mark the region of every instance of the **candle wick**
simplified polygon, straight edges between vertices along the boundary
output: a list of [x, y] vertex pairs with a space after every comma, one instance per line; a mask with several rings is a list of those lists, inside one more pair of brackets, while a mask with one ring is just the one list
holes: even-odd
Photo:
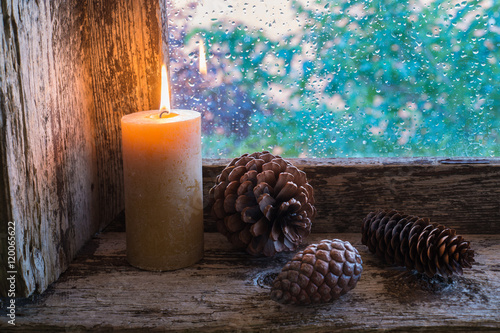
[[168, 109], [164, 108], [164, 110], [160, 112], [159, 117], [161, 119], [163, 114], [165, 113], [166, 115], [170, 114], [170, 111]]

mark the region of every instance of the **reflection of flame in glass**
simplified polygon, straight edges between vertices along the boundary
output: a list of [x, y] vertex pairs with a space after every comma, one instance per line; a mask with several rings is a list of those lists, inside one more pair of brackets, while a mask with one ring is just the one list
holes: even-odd
[[202, 75], [206, 75], [207, 73], [207, 66], [205, 52], [204, 45], [203, 41], [200, 41], [199, 46], [199, 70]]
[[161, 74], [161, 95], [160, 112], [164, 111], [170, 113], [171, 107], [169, 91], [170, 90], [168, 77], [166, 67], [165, 65], [162, 65]]

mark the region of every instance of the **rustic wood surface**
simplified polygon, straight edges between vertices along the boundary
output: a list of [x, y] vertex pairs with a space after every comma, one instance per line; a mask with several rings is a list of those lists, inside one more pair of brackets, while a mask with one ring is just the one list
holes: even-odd
[[[500, 158], [479, 159], [469, 158], [367, 158], [333, 159], [288, 159], [305, 172], [315, 191], [316, 206], [318, 213], [312, 228], [313, 232], [360, 232], [359, 222], [370, 212], [378, 208], [400, 210], [407, 213], [431, 218], [431, 220], [456, 229], [461, 233], [500, 233]], [[230, 160], [204, 160], [204, 190], [206, 231], [216, 231], [215, 223], [211, 216], [207, 191], [215, 184], [215, 178]]]
[[156, 273], [138, 270], [128, 264], [125, 257], [125, 232], [106, 232], [91, 240], [59, 280], [49, 288], [45, 294], [17, 308], [17, 326], [13, 328], [0, 321], [1, 332], [20, 331], [44, 332], [73, 331], [142, 331], [146, 330], [171, 331], [218, 331], [225, 330], [327, 332], [337, 329], [352, 331], [381, 329], [411, 331], [471, 331], [500, 330], [500, 265], [498, 259], [500, 248], [500, 235], [467, 235], [476, 253], [476, 264], [461, 276], [447, 280], [435, 278], [430, 280], [400, 268], [390, 267], [384, 264], [360, 244], [360, 234], [313, 234], [306, 240], [309, 244], [327, 238], [338, 238], [350, 241], [359, 251], [363, 259], [364, 271], [356, 288], [333, 303], [302, 307], [279, 304], [269, 299], [270, 283], [293, 253], [280, 254], [273, 258], [256, 258], [234, 250], [219, 233], [205, 233], [205, 257], [197, 264], [188, 268], [171, 272]]
[[64, 271], [75, 254], [88, 239], [123, 209], [119, 120], [123, 114], [156, 107], [159, 103], [161, 44], [159, 2], [144, 0], [120, 1], [77, 0], [41, 1], [1, 0], [0, 19], [0, 159], [1, 163], [0, 228], [1, 243], [0, 256], [0, 295], [5, 293], [6, 244], [5, 235], [7, 221], [16, 221], [17, 236], [17, 296], [23, 296], [42, 291]]
[[159, 1], [137, 0], [128, 1], [114, 0], [99, 1], [88, 0], [89, 52], [90, 65], [94, 74], [92, 78], [93, 100], [92, 116], [96, 126], [94, 133], [96, 160], [96, 170], [99, 181], [95, 184], [99, 198], [99, 212], [101, 221], [108, 223], [124, 208], [122, 158], [121, 153], [121, 117], [126, 114], [159, 108], [161, 91], [160, 69], [162, 61], [162, 40]]
[[[75, 254], [90, 236], [115, 217], [123, 208], [121, 156], [120, 149], [120, 119], [123, 114], [157, 107], [159, 100], [159, 67], [162, 57], [160, 50], [166, 47], [166, 36], [161, 34], [161, 19], [166, 17], [165, 3], [145, 0], [117, 1], [81, 0], [40, 1], [0, 0], [0, 107], [0, 160], [2, 164], [0, 178], [0, 237], [5, 247], [6, 224], [9, 220], [17, 222], [17, 296], [25, 296], [42, 291], [62, 273]], [[313, 228], [315, 232], [335, 231], [348, 232], [358, 231], [357, 222], [373, 208], [395, 208], [416, 214], [429, 216], [436, 221], [457, 228], [459, 232], [499, 233], [500, 229], [499, 159], [464, 159], [443, 161], [422, 158], [409, 161], [402, 159], [370, 160], [293, 160], [309, 174], [316, 193], [319, 213]], [[218, 159], [205, 167], [205, 192], [210, 187], [223, 164]], [[6, 251], [3, 247], [0, 252], [0, 295], [5, 293]], [[216, 229], [207, 214], [207, 231]]]
[[[3, 19], [0, 23], [0, 56], [3, 62], [0, 67], [2, 124], [1, 145], [4, 146], [2, 172], [8, 191], [6, 195], [7, 219], [1, 221], [2, 225], [10, 221], [16, 221], [17, 258], [16, 269], [18, 273], [16, 293], [20, 296], [25, 296], [37, 290], [41, 292], [64, 271], [75, 254], [97, 228], [99, 221], [92, 211], [97, 201], [90, 185], [96, 180], [92, 144], [93, 121], [88, 110], [92, 99], [89, 87], [90, 74], [83, 65], [86, 57], [81, 51], [84, 41], [80, 33], [85, 19], [85, 11], [77, 0], [61, 2], [2, 0], [0, 10]], [[7, 264], [2, 260], [0, 272], [4, 273]], [[5, 275], [1, 274], [0, 282], [5, 282]], [[2, 239], [2, 255], [6, 243]], [[1, 288], [0, 294], [7, 289]]]

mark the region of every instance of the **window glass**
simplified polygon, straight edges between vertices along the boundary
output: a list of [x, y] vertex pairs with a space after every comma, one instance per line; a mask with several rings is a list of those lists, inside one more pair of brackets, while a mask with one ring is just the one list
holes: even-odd
[[[176, 0], [168, 3], [170, 56], [174, 107], [194, 109], [203, 113], [203, 157], [233, 157], [240, 154], [264, 149], [288, 157], [448, 156], [500, 156], [500, 2], [495, 0], [475, 1], [414, 0], [408, 1], [378, 0], [365, 1], [249, 0], [207, 0], [195, 2]], [[207, 74], [199, 71], [200, 43], [205, 47]]]

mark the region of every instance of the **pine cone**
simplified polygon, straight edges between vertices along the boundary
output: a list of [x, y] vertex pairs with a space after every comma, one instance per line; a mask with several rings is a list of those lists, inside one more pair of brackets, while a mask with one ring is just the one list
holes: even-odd
[[297, 253], [285, 266], [273, 282], [271, 293], [271, 298], [279, 303], [304, 305], [315, 303], [325, 303], [338, 298], [355, 287], [363, 271], [361, 258], [356, 249], [347, 241], [335, 240], [323, 240], [318, 244], [309, 245], [305, 250]]
[[316, 212], [314, 205], [313, 188], [307, 181], [306, 174], [282, 158], [265, 151], [251, 154], [245, 154], [231, 162], [216, 179], [216, 184], [210, 191], [210, 198], [213, 204], [212, 209], [212, 214], [217, 221], [218, 230], [227, 237], [229, 241], [238, 247], [245, 248], [247, 252], [254, 255], [263, 254], [270, 257], [277, 252], [295, 250], [305, 237], [309, 235], [313, 218]]
[[405, 266], [409, 269], [414, 269], [432, 278], [436, 273], [448, 278], [454, 273], [461, 275], [464, 267], [470, 268], [473, 262], [474, 251], [470, 249], [470, 243], [464, 240], [462, 236], [456, 235], [456, 231], [436, 223], [430, 223], [429, 219], [404, 214], [394, 210], [390, 211], [381, 210], [369, 213], [362, 223], [362, 243], [368, 246], [369, 250], [390, 264]]

